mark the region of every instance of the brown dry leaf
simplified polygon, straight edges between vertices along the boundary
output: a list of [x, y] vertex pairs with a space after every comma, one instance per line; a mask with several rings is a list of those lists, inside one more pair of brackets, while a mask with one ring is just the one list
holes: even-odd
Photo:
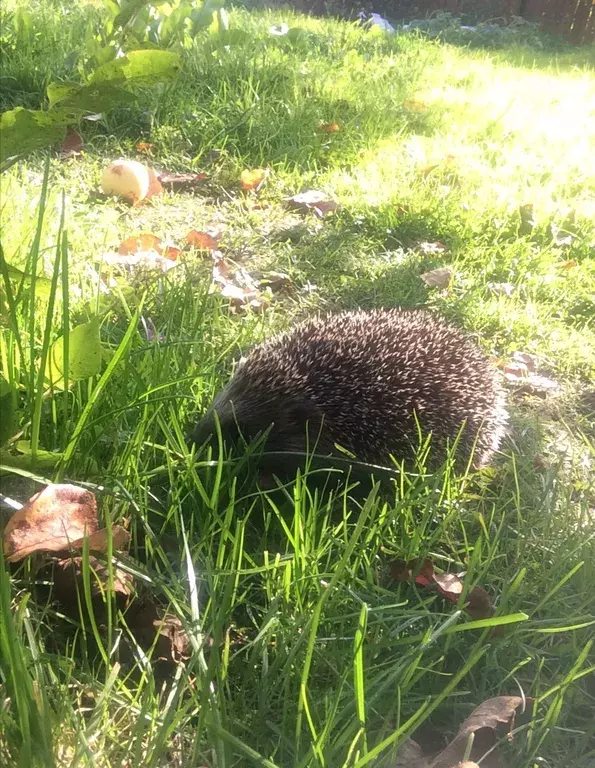
[[161, 249], [162, 239], [152, 234], [140, 234], [142, 235], [127, 238], [119, 245], [118, 252], [121, 255], [126, 255], [154, 251], [161, 254]]
[[145, 200], [147, 200], [155, 196], [162, 194], [163, 190], [163, 187], [159, 178], [157, 174], [154, 169], [148, 167], [149, 183], [149, 188]]
[[69, 126], [67, 129], [66, 135], [59, 148], [59, 155], [60, 159], [67, 159], [81, 155], [84, 144], [83, 145], [83, 140], [79, 133]]
[[[108, 548], [109, 534], [108, 529], [101, 529], [96, 531], [87, 537], [82, 537], [70, 543], [70, 549], [82, 549], [85, 538], [87, 538], [90, 551], [101, 552], [107, 552]], [[115, 525], [111, 528], [113, 550], [118, 551], [123, 549], [130, 541], [130, 534], [123, 526]]]
[[[463, 578], [465, 574], [454, 574], [450, 573], [438, 574], [434, 571], [433, 563], [428, 559], [416, 558], [407, 562], [403, 560], [396, 560], [391, 563], [389, 569], [392, 578], [396, 581], [414, 582], [420, 586], [433, 588], [446, 599], [455, 604], [463, 592], [464, 586]], [[492, 617], [495, 610], [490, 596], [483, 588], [476, 586], [468, 593], [465, 609], [474, 620]]]
[[[503, 768], [498, 749], [493, 749], [498, 741], [504, 734], [511, 740], [519, 709], [525, 704], [529, 704], [534, 700], [513, 696], [502, 696], [487, 700], [473, 711], [471, 715], [464, 721], [455, 737], [445, 749], [432, 759], [423, 755], [430, 750], [424, 750], [420, 744], [412, 739], [408, 739], [397, 749], [395, 768], [478, 768], [477, 760], [481, 760], [481, 768]], [[471, 747], [471, 754], [466, 754], [471, 735], [474, 741]]]
[[427, 255], [444, 253], [448, 250], [446, 245], [439, 241], [429, 242], [425, 241], [418, 244], [419, 249], [425, 254]]
[[143, 153], [150, 153], [153, 148], [154, 148], [154, 144], [153, 144], [149, 142], [141, 141], [136, 144], [136, 148], [138, 152]]
[[196, 173], [183, 173], [177, 174], [165, 172], [158, 174], [158, 180], [163, 187], [168, 187], [175, 191], [176, 190], [195, 186], [207, 178], [207, 176], [204, 172]]
[[[467, 602], [465, 609], [472, 619], [477, 620], [489, 618], [495, 614], [495, 608], [488, 592], [480, 586], [476, 586], [467, 594]], [[504, 626], [495, 626], [491, 631], [493, 635], [501, 635], [504, 631]]]
[[268, 308], [268, 302], [255, 291], [250, 289], [243, 288], [230, 282], [227, 282], [221, 286], [221, 295], [231, 300], [232, 304], [235, 309], [243, 310], [250, 309], [254, 311], [260, 311]]
[[228, 282], [222, 287], [221, 295], [225, 297], [244, 304], [248, 303], [257, 296], [256, 292], [251, 290], [247, 290], [241, 287]]
[[268, 169], [256, 169], [250, 170], [246, 169], [241, 173], [240, 180], [243, 190], [257, 190], [261, 187], [268, 175]]
[[151, 659], [153, 663], [161, 662], [167, 665], [176, 664], [189, 657], [191, 648], [189, 641], [181, 621], [176, 617], [169, 614], [163, 614], [161, 609], [154, 603], [147, 599], [135, 601], [125, 614], [128, 626], [141, 648], [146, 651], [154, 647]]
[[212, 274], [213, 282], [222, 285], [227, 284], [231, 273], [231, 269], [228, 263], [222, 258], [217, 258], [213, 265]]
[[321, 218], [326, 214], [337, 210], [340, 206], [337, 202], [331, 199], [323, 192], [316, 190], [309, 190], [287, 199], [287, 203], [294, 209], [302, 211], [312, 211]]
[[515, 394], [526, 394], [546, 397], [548, 393], [554, 393], [560, 391], [560, 385], [554, 380], [536, 373], [537, 361], [535, 357], [527, 353], [515, 352], [510, 360], [500, 361], [499, 367], [503, 370], [505, 380], [515, 387]]
[[529, 370], [526, 364], [520, 361], [510, 361], [505, 363], [503, 370], [506, 379], [512, 382], [527, 378], [529, 375]]
[[219, 238], [204, 232], [193, 230], [186, 235], [186, 241], [189, 246], [202, 250], [217, 250]]
[[[53, 580], [54, 596], [70, 614], [77, 615], [78, 611], [77, 593], [83, 590], [83, 557], [77, 556], [65, 558], [56, 562], [53, 572]], [[101, 598], [101, 603], [108, 586], [109, 580], [108, 569], [106, 563], [90, 555], [88, 562], [92, 570], [91, 579], [91, 590], [92, 596]], [[114, 566], [113, 571], [113, 591], [117, 598], [123, 603], [122, 608], [134, 590], [134, 580], [130, 574]], [[96, 618], [100, 617], [100, 611], [95, 610]]]
[[176, 261], [182, 253], [181, 249], [173, 245], [168, 244], [164, 244], [161, 251], [162, 255], [166, 258], [172, 261]]
[[421, 168], [421, 172], [424, 177], [427, 176], [433, 171], [440, 167], [440, 163], [432, 163], [430, 164], [425, 165]]
[[421, 560], [417, 558], [409, 561], [399, 560], [393, 561], [390, 566], [390, 572], [393, 579], [397, 581], [405, 581], [409, 582], [414, 581], [418, 584], [425, 587], [429, 586], [433, 583], [435, 575], [432, 562], [428, 559]]
[[418, 743], [411, 738], [407, 738], [397, 749], [394, 755], [395, 762], [392, 768], [429, 768], [430, 761], [424, 754], [422, 749]]
[[497, 749], [493, 751], [484, 759], [486, 752], [493, 748], [499, 737], [497, 731], [502, 730], [511, 737], [510, 735], [515, 726], [515, 720], [519, 709], [532, 700], [525, 700], [517, 696], [502, 696], [485, 700], [463, 723], [453, 741], [430, 763], [430, 768], [452, 768], [464, 760], [470, 735], [474, 734], [474, 740], [469, 757], [471, 762], [481, 759], [482, 768], [501, 768], [501, 763]]
[[536, 358], [532, 355], [528, 353], [516, 351], [513, 354], [512, 358], [514, 362], [524, 364], [530, 372], [534, 372], [536, 369]]
[[548, 393], [557, 393], [560, 389], [560, 385], [554, 380], [541, 375], [531, 373], [528, 377], [521, 381], [519, 386], [515, 391], [516, 394], [527, 394], [545, 398]]
[[420, 277], [428, 287], [435, 287], [443, 289], [448, 288], [452, 279], [452, 271], [448, 268], [438, 268], [419, 275]]
[[104, 254], [103, 261], [107, 264], [122, 267], [127, 267], [131, 269], [135, 267], [150, 269], [157, 269], [161, 271], [166, 272], [177, 266], [177, 262], [173, 259], [160, 254], [154, 250], [149, 251], [138, 251], [140, 252], [125, 255], [113, 254]]
[[571, 259], [560, 264], [560, 268], [566, 271], [569, 271], [573, 269], [577, 266], [577, 261], [573, 259]]
[[333, 122], [334, 123], [324, 123], [319, 126], [319, 130], [324, 133], [328, 134], [332, 134], [340, 131], [340, 127], [337, 123]]
[[34, 496], [9, 519], [3, 534], [4, 554], [10, 562], [18, 561], [36, 551], [59, 551], [68, 549], [71, 543], [77, 541], [83, 536], [95, 533], [98, 525], [96, 500], [94, 494], [88, 490], [71, 484], [57, 484], [48, 486]]
[[403, 102], [403, 107], [408, 110], [420, 113], [428, 110], [428, 106], [424, 101], [412, 99], [408, 99]]
[[267, 287], [274, 293], [282, 291], [291, 291], [294, 287], [294, 283], [290, 276], [285, 273], [271, 271], [265, 274], [260, 281], [262, 285]]

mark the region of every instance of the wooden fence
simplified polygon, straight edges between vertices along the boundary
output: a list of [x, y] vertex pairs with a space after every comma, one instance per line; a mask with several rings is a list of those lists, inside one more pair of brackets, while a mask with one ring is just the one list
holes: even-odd
[[521, 4], [521, 15], [530, 20], [540, 20], [544, 29], [567, 36], [573, 42], [578, 44], [591, 42], [595, 41], [595, 0], [524, 0]]
[[[396, 0], [394, 11], [402, 10], [409, 15], [416, 14], [420, 16], [439, 10], [460, 14], [468, 13], [485, 19], [515, 15], [533, 21], [539, 21], [545, 30], [556, 33], [568, 38], [575, 44], [595, 42], [595, 0]], [[392, 4], [388, 3], [383, 6], [387, 8]]]

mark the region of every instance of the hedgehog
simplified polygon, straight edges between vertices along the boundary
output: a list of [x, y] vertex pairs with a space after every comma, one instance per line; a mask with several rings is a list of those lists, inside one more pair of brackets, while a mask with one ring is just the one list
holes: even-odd
[[192, 434], [192, 442], [200, 446], [216, 432], [216, 413], [225, 442], [241, 438], [248, 443], [265, 434], [265, 454], [345, 456], [345, 452], [364, 464], [394, 467], [394, 461], [414, 460], [422, 438], [429, 435], [432, 461], [443, 462], [454, 445], [456, 462], [461, 467], [470, 461], [476, 469], [488, 464], [499, 446], [506, 424], [505, 403], [496, 372], [486, 357], [465, 333], [423, 310], [382, 309], [349, 311], [309, 319], [253, 348], [241, 362], [228, 384], [219, 392]]

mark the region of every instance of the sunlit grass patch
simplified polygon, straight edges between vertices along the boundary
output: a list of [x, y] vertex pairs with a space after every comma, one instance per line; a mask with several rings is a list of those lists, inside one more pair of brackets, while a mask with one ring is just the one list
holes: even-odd
[[[86, 610], [91, 579], [67, 608], [57, 602], [41, 554], [1, 571], [1, 755], [7, 764], [172, 765], [395, 766], [395, 745], [422, 724], [449, 739], [474, 708], [490, 696], [520, 694], [536, 699], [529, 725], [501, 747], [506, 766], [589, 765], [593, 758], [592, 698], [594, 597], [593, 440], [595, 185], [595, 78], [586, 53], [467, 49], [401, 33], [391, 37], [363, 31], [356, 24], [300, 17], [287, 10], [249, 12], [231, 11], [231, 26], [249, 31], [248, 41], [221, 51], [205, 44], [187, 52], [182, 79], [144, 94], [137, 105], [109, 113], [99, 124], [82, 124], [85, 154], [67, 162], [51, 158], [33, 156], [9, 169], [0, 180], [3, 252], [7, 266], [23, 271], [9, 300], [3, 281], [0, 362], [17, 414], [16, 442], [3, 450], [2, 493], [23, 502], [47, 479], [86, 484], [98, 496], [101, 522], [127, 525], [133, 537], [129, 555], [114, 556], [133, 575], [138, 595], [175, 617], [193, 648], [187, 659], [162, 661], [133, 634], [133, 613], [107, 598], [99, 625]], [[190, 455], [185, 437], [245, 349], [307, 314], [341, 306], [427, 306], [466, 328], [501, 365], [519, 351], [534, 356], [539, 372], [559, 385], [556, 394], [511, 395], [512, 432], [493, 468], [472, 478], [427, 471], [422, 461], [388, 492], [323, 494], [309, 475], [278, 494], [262, 494], [237, 465]], [[44, 1], [32, 6], [34, 33], [5, 63], [3, 105], [41, 105], [48, 80], [78, 77], [72, 58], [81, 30], [101, 10]], [[286, 290], [271, 294], [260, 311], [243, 311], [212, 288], [213, 253], [186, 249], [169, 272], [127, 273], [105, 262], [125, 238], [148, 233], [181, 246], [192, 229], [217, 234], [223, 260], [256, 279], [281, 271]], [[169, 170], [204, 171], [206, 179], [189, 191], [169, 192], [138, 208], [97, 195], [102, 168], [121, 154]], [[438, 571], [461, 573], [466, 590], [483, 586], [496, 606], [492, 624], [512, 618], [500, 637], [487, 625], [468, 630], [465, 610], [417, 584], [391, 581], [390, 561], [429, 558]], [[99, 317], [101, 374], [75, 381], [67, 392], [49, 390], [42, 366], [58, 336]], [[321, 190], [341, 208], [323, 217], [290, 209], [286, 198], [309, 189]], [[308, 32], [297, 45], [271, 35], [269, 27], [284, 20]], [[267, 167], [267, 179], [258, 193], [241, 189], [241, 171]], [[420, 275], [439, 267], [452, 270], [448, 289], [428, 287]], [[139, 140], [152, 144], [149, 155], [136, 149]]]

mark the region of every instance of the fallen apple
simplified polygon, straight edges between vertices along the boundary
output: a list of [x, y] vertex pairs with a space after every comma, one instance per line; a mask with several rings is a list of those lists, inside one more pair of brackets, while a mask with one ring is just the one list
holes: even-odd
[[107, 195], [116, 195], [136, 203], [140, 202], [147, 197], [151, 184], [151, 177], [149, 169], [140, 162], [121, 159], [111, 163], [103, 172], [101, 179], [101, 189]]

